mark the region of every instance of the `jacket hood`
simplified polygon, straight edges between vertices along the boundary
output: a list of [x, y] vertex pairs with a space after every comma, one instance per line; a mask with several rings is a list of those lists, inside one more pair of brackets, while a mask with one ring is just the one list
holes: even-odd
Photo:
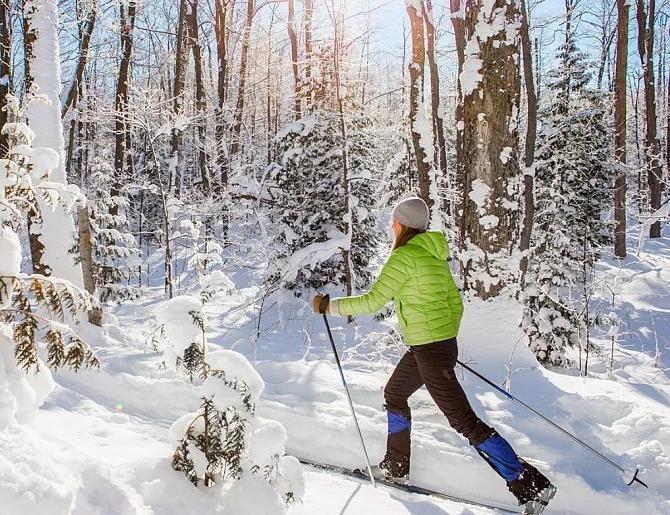
[[442, 232], [432, 231], [428, 231], [412, 238], [406, 245], [414, 245], [419, 246], [424, 249], [437, 259], [443, 260], [447, 260], [450, 254], [448, 242], [446, 238]]

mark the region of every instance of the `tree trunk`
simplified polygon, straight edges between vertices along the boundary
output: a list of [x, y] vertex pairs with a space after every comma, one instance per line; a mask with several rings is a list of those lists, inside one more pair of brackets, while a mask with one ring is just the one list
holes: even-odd
[[[520, 169], [518, 161], [518, 129], [516, 119], [520, 91], [518, 62], [519, 40], [517, 30], [519, 15], [516, 2], [474, 0], [464, 5], [464, 39], [460, 43], [464, 51], [463, 71], [459, 77], [463, 119], [458, 121], [463, 130], [461, 165], [463, 170], [463, 216], [461, 220], [461, 236], [465, 258], [463, 263], [465, 288], [485, 299], [499, 295], [506, 285], [515, 282], [517, 277], [513, 256], [519, 234], [519, 204]], [[491, 23], [485, 20], [505, 20], [503, 24]]]
[[537, 132], [537, 100], [533, 70], [533, 64], [528, 15], [527, 11], [526, 0], [520, 0], [520, 13], [521, 17], [520, 34], [523, 57], [523, 66], [527, 105], [527, 121], [525, 147], [525, 157], [524, 161], [525, 169], [523, 174], [524, 184], [524, 213], [520, 239], [520, 249], [523, 254], [520, 264], [521, 279], [520, 283], [523, 288], [525, 275], [528, 267], [528, 252], [532, 235], [535, 212], [534, 185], [534, 174], [532, 169], [535, 156]]
[[[173, 90], [173, 114], [176, 125], [179, 118], [184, 115], [184, 92], [185, 88], [190, 34], [188, 22], [189, 0], [180, 0], [180, 4], [176, 40], [176, 51]], [[176, 197], [180, 196], [181, 176], [181, 155], [183, 136], [181, 128], [176, 126], [172, 129], [171, 137], [170, 192]]]
[[[346, 216], [344, 231], [348, 237], [349, 245], [351, 245], [353, 229], [353, 219], [351, 211], [349, 175], [348, 145], [348, 141], [344, 111], [343, 100], [341, 92], [340, 75], [340, 31], [338, 15], [334, 13], [334, 52], [333, 56], [334, 66], [336, 97], [342, 142], [342, 182], [344, 197], [344, 205]], [[351, 246], [342, 249], [342, 257], [344, 262], [346, 295], [349, 296], [353, 294], [353, 275], [351, 257]]]
[[[645, 123], [646, 127], [645, 146], [645, 154], [647, 166], [647, 179], [649, 191], [651, 213], [661, 208], [662, 178], [662, 166], [660, 156], [660, 143], [657, 136], [657, 123], [656, 100], [653, 59], [654, 55], [654, 35], [656, 11], [655, 0], [648, 0], [648, 12], [644, 0], [637, 0], [638, 39], [638, 49], [641, 61], [643, 65], [645, 97]], [[650, 238], [661, 238], [661, 224], [659, 220], [650, 226]]]
[[414, 151], [417, 165], [419, 188], [420, 195], [431, 208], [436, 204], [433, 200], [431, 179], [434, 175], [434, 152], [432, 132], [431, 128], [426, 117], [424, 98], [425, 54], [425, 38], [423, 20], [421, 14], [417, 10], [415, 0], [407, 0], [406, 5], [411, 27], [412, 41], [412, 62], [410, 66], [410, 111], [409, 116]]
[[239, 83], [238, 94], [232, 132], [231, 157], [237, 155], [240, 149], [240, 141], [245, 101], [247, 72], [251, 30], [255, 11], [255, 4], [254, 0], [247, 0], [247, 11], [245, 21], [245, 25], [242, 42], [239, 78]]
[[[65, 145], [60, 108], [61, 71], [58, 38], [59, 20], [57, 0], [25, 0], [23, 4], [24, 20], [25, 86], [28, 93], [38, 90], [50, 100], [50, 105], [40, 101], [30, 101], [26, 111], [28, 122], [35, 134], [32, 146], [50, 148], [59, 154], [60, 159], [57, 167], [49, 172], [48, 180], [66, 185], [65, 162]], [[42, 199], [38, 199], [39, 213], [33, 213], [28, 219], [33, 272], [68, 280], [78, 287], [83, 287], [83, 279], [80, 265], [69, 252], [76, 244], [73, 216], [58, 205], [53, 211]]]
[[86, 22], [86, 26], [83, 31], [83, 35], [81, 39], [79, 56], [74, 78], [62, 109], [62, 117], [65, 118], [67, 116], [69, 109], [74, 107], [77, 101], [77, 96], [80, 90], [80, 86], [87, 65], [91, 40], [96, 21], [97, 11], [97, 0], [92, 0]]
[[427, 45], [427, 55], [430, 73], [431, 91], [431, 103], [432, 121], [434, 137], [434, 145], [437, 151], [438, 157], [438, 166], [440, 172], [444, 177], [447, 173], [446, 141], [445, 143], [443, 110], [441, 106], [440, 84], [439, 71], [436, 55], [436, 43], [435, 24], [432, 4], [432, 0], [426, 0], [423, 9], [423, 16], [425, 25]]
[[10, 5], [9, 0], [0, 0], [0, 158], [5, 158], [7, 152], [9, 148], [8, 134], [3, 132], [2, 130], [8, 121], [8, 110], [4, 108], [6, 104], [5, 100], [7, 94], [11, 93], [11, 80], [12, 76], [11, 63], [11, 34]]
[[226, 131], [225, 110], [225, 106], [227, 99], [227, 95], [229, 75], [229, 69], [227, 37], [227, 28], [228, 0], [216, 0], [215, 9], [215, 20], [214, 27], [217, 45], [218, 76], [217, 77], [218, 111], [216, 114], [216, 120], [215, 133], [217, 153], [217, 165], [219, 176], [219, 186], [226, 187], [228, 180], [226, 161], [226, 145], [224, 140]]
[[210, 179], [208, 165], [209, 161], [206, 149], [207, 142], [206, 125], [206, 94], [204, 84], [204, 77], [202, 57], [202, 53], [199, 38], [198, 9], [198, 4], [197, 0], [190, 0], [190, 11], [187, 18], [189, 41], [193, 55], [195, 71], [195, 100], [198, 119], [197, 120], [198, 150], [198, 167], [201, 177], [201, 188], [204, 194], [210, 193]]
[[615, 255], [620, 258], [626, 257], [626, 199], [627, 187], [625, 166], [627, 161], [626, 145], [627, 125], [627, 73], [628, 59], [629, 5], [627, 0], [617, 0], [618, 19], [617, 25], [616, 59], [615, 82], [615, 103], [614, 107], [615, 129], [615, 158], [621, 167], [616, 176], [614, 192], [615, 236]]
[[[89, 294], [94, 295], [96, 290], [96, 285], [94, 275], [94, 266], [92, 256], [92, 242], [90, 220], [88, 208], [84, 207], [79, 209], [79, 238], [81, 262], [85, 289]], [[98, 307], [88, 311], [88, 316], [89, 322], [99, 327], [102, 326], [102, 309]]]
[[[458, 75], [462, 74], [465, 57], [465, 45], [464, 12], [461, 8], [460, 0], [450, 0], [451, 17], [456, 48], [458, 69]], [[459, 101], [456, 106], [455, 112], [457, 124], [455, 143], [456, 163], [455, 178], [458, 191], [464, 191], [463, 148], [463, 124], [459, 123], [463, 120], [463, 103]], [[455, 222], [459, 227], [461, 224], [463, 209], [463, 198], [462, 196], [456, 201], [455, 218]], [[459, 99], [462, 98], [462, 94], [460, 81], [458, 81], [457, 90]], [[458, 244], [462, 247], [463, 243], [461, 240]]]
[[[133, 0], [127, 2], [119, 0], [120, 22], [121, 57], [117, 79], [115, 99], [115, 132], [114, 181], [111, 191], [111, 196], [116, 198], [120, 193], [120, 189], [125, 173], [127, 162], [130, 158], [129, 96], [130, 68], [133, 46], [133, 38], [137, 3]], [[112, 216], [118, 216], [118, 206], [114, 203], [109, 211]]]
[[311, 111], [313, 95], [311, 82], [312, 74], [312, 56], [313, 52], [312, 31], [313, 15], [314, 9], [313, 4], [313, 0], [304, 0], [304, 33], [305, 55], [305, 82], [307, 90], [305, 97], [306, 108], [307, 112]]
[[301, 117], [301, 107], [300, 90], [301, 86], [298, 57], [299, 53], [298, 48], [298, 40], [295, 27], [295, 0], [288, 0], [288, 31], [290, 43], [292, 67], [294, 80], [294, 119], [297, 120]]

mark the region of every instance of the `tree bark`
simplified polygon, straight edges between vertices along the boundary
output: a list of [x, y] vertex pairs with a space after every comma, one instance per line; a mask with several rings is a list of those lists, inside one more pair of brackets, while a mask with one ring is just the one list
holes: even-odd
[[[465, 44], [464, 13], [461, 8], [460, 0], [450, 0], [450, 10], [456, 48], [458, 71], [458, 77], [462, 73], [465, 57]], [[455, 177], [457, 185], [458, 191], [464, 191], [463, 148], [463, 124], [457, 123], [455, 143], [456, 163]], [[462, 196], [456, 201], [455, 218], [455, 223], [460, 227], [462, 218], [463, 208]], [[455, 113], [457, 122], [463, 121], [463, 107], [462, 102], [458, 101], [456, 105]], [[462, 98], [462, 93], [460, 79], [457, 83], [457, 87], [458, 99]], [[458, 244], [462, 247], [463, 243], [461, 240]]]
[[227, 95], [229, 75], [229, 66], [227, 30], [227, 19], [229, 3], [228, 0], [216, 0], [215, 9], [215, 20], [214, 27], [217, 45], [217, 53], [218, 71], [217, 78], [218, 110], [216, 114], [216, 120], [215, 133], [217, 153], [217, 165], [219, 176], [219, 183], [217, 186], [225, 187], [228, 181], [228, 177], [226, 163], [226, 152], [225, 135], [226, 131], [225, 110], [225, 106], [227, 99]]
[[620, 169], [616, 176], [614, 190], [615, 238], [615, 255], [620, 258], [625, 258], [627, 253], [626, 246], [626, 199], [627, 187], [625, 166], [627, 161], [626, 143], [627, 127], [627, 78], [628, 56], [629, 10], [628, 0], [617, 0], [617, 10], [618, 14], [617, 27], [615, 80], [615, 103], [614, 107], [615, 129], [615, 158], [620, 165]]
[[461, 220], [461, 236], [465, 258], [463, 263], [464, 283], [466, 289], [485, 299], [499, 295], [505, 286], [518, 280], [512, 257], [519, 234], [519, 203], [520, 170], [518, 159], [519, 142], [516, 115], [520, 92], [518, 59], [519, 51], [519, 37], [514, 28], [518, 26], [519, 14], [516, 3], [497, 0], [486, 4], [493, 12], [492, 19], [504, 19], [504, 24], [481, 27], [489, 17], [483, 12], [485, 0], [474, 0], [465, 4], [464, 21], [464, 39], [460, 43], [464, 51], [463, 71], [460, 75], [462, 118], [459, 123], [463, 130], [461, 165], [463, 170], [463, 216]]
[[201, 188], [205, 195], [210, 192], [210, 187], [209, 160], [206, 149], [207, 140], [205, 115], [206, 117], [206, 94], [204, 84], [204, 78], [202, 52], [199, 37], [198, 10], [198, 0], [190, 0], [190, 9], [187, 18], [189, 41], [194, 61], [195, 75], [195, 101], [198, 118], [196, 127], [198, 138], [198, 167], [201, 177]]
[[523, 176], [524, 182], [524, 213], [520, 238], [520, 249], [524, 255], [520, 263], [521, 283], [523, 287], [528, 265], [528, 252], [532, 235], [535, 212], [534, 185], [534, 174], [532, 169], [535, 157], [537, 133], [537, 98], [533, 73], [533, 64], [528, 15], [527, 11], [526, 0], [520, 0], [520, 13], [521, 17], [520, 34], [523, 57], [523, 66], [527, 106], [527, 121], [525, 147], [525, 157], [524, 162], [525, 168]]
[[254, 0], [248, 0], [242, 44], [240, 65], [238, 94], [232, 132], [231, 157], [237, 155], [240, 149], [240, 140], [245, 103], [246, 85], [250, 40], [251, 32], [255, 10], [255, 4]]
[[[111, 192], [112, 197], [118, 196], [125, 173], [127, 163], [130, 158], [130, 146], [131, 140], [129, 122], [129, 97], [130, 65], [132, 56], [134, 31], [137, 4], [135, 0], [127, 2], [119, 0], [120, 23], [121, 57], [117, 79], [115, 99], [115, 135], [114, 180]], [[110, 213], [113, 217], [118, 215], [118, 207], [115, 203], [110, 209]]]
[[6, 104], [6, 95], [11, 92], [11, 79], [12, 75], [11, 66], [11, 34], [10, 5], [9, 0], [0, 0], [0, 158], [5, 158], [6, 154], [9, 149], [8, 134], [1, 131], [8, 121], [8, 110], [4, 108]]
[[[176, 123], [183, 114], [184, 110], [184, 94], [188, 59], [189, 41], [189, 27], [187, 18], [190, 5], [188, 0], [180, 0], [180, 4], [176, 40], [176, 51], [173, 90], [173, 115]], [[180, 127], [175, 126], [172, 130], [171, 137], [170, 189], [171, 193], [176, 197], [180, 196], [181, 182], [181, 175], [180, 171], [183, 134]]]
[[423, 17], [425, 25], [427, 46], [427, 55], [430, 73], [431, 91], [431, 108], [433, 125], [434, 141], [434, 145], [437, 151], [439, 171], [443, 176], [447, 174], [447, 160], [443, 112], [441, 103], [439, 69], [436, 56], [436, 37], [435, 24], [432, 4], [432, 0], [425, 0], [423, 7]]
[[410, 22], [412, 39], [412, 62], [410, 66], [410, 109], [409, 118], [413, 145], [417, 166], [420, 195], [429, 206], [433, 207], [433, 201], [431, 197], [431, 177], [433, 173], [433, 138], [426, 138], [426, 133], [432, 132], [427, 123], [424, 102], [425, 57], [426, 53], [424, 28], [422, 16], [417, 10], [415, 0], [407, 0], [406, 7]]
[[288, 31], [290, 43], [290, 51], [294, 81], [294, 119], [297, 120], [301, 117], [301, 104], [300, 91], [301, 85], [299, 67], [299, 60], [298, 40], [295, 27], [295, 0], [288, 0]]
[[[660, 156], [660, 143], [657, 136], [657, 123], [656, 100], [653, 59], [654, 55], [654, 36], [656, 9], [655, 0], [648, 0], [648, 7], [643, 0], [637, 0], [638, 42], [638, 49], [641, 61], [643, 65], [645, 98], [645, 123], [646, 127], [645, 140], [645, 154], [647, 166], [647, 178], [650, 200], [650, 207], [652, 213], [661, 208], [662, 178], [662, 166]], [[661, 238], [661, 221], [656, 221], [650, 227], [650, 238]]]
[[77, 96], [80, 90], [80, 86], [87, 65], [91, 40], [96, 21], [97, 13], [97, 0], [92, 0], [89, 12], [86, 19], [86, 25], [81, 40], [78, 60], [74, 78], [71, 85], [62, 109], [62, 118], [66, 117], [70, 108], [73, 108], [77, 101]]
[[307, 112], [311, 111], [313, 95], [311, 82], [312, 74], [312, 59], [313, 53], [312, 30], [314, 6], [313, 5], [313, 0], [304, 0], [304, 33], [305, 55], [305, 82], [307, 90], [305, 97], [306, 108]]

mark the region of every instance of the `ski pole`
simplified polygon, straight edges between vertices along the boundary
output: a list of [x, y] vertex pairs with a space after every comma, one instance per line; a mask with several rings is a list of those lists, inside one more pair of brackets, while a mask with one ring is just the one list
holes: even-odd
[[[460, 361], [457, 361], [459, 365], [495, 389], [509, 399], [515, 401], [539, 417], [554, 428], [573, 440], [592, 453], [625, 475], [631, 473], [594, 448], [583, 441], [538, 411], [516, 397], [497, 385], [475, 370]], [[649, 486], [638, 478], [639, 470], [637, 467], [632, 478], [628, 484], [629, 487], [635, 482], [639, 483], [646, 488]]]
[[[370, 460], [362, 433], [353, 404], [350, 392], [344, 375], [343, 370], [331, 330], [327, 316], [324, 309], [321, 309], [327, 332], [335, 358], [343, 386], [345, 390], [349, 406], [360, 441], [365, 458], [367, 468], [372, 486], [376, 488], [376, 483], [372, 471]], [[325, 296], [322, 301], [322, 308], [329, 301], [329, 297]]]

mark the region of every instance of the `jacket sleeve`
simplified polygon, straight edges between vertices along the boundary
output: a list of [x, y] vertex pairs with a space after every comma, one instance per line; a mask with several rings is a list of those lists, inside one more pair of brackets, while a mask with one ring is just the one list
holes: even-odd
[[459, 330], [464, 310], [464, 305], [458, 288], [450, 270], [449, 271], [447, 281], [448, 281], [447, 290], [447, 298], [449, 310], [456, 330]]
[[392, 253], [382, 270], [378, 278], [371, 288], [369, 292], [362, 295], [332, 299], [329, 306], [331, 314], [343, 316], [365, 314], [373, 314], [377, 312], [393, 298], [402, 288], [410, 277], [411, 264], [401, 255], [397, 251]]

